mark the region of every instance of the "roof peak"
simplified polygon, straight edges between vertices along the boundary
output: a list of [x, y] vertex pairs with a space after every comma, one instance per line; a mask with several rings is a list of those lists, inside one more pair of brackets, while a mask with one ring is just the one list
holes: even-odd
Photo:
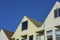
[[43, 23], [39, 21], [31, 18], [27, 16], [23, 16], [27, 18], [38, 27], [40, 27], [42, 24]]
[[[29, 19], [33, 19], [32, 20], [38, 21], [38, 20], [31, 18], [28, 16], [23, 16], [26, 17]], [[39, 21], [39, 22], [43, 23], [40, 21]]]
[[57, 1], [60, 2], [60, 0]]
[[56, 1], [56, 3], [60, 3], [60, 1]]

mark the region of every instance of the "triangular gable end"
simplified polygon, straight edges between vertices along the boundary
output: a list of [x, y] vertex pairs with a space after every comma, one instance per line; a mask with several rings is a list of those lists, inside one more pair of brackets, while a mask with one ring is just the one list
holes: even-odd
[[7, 36], [3, 30], [4, 29], [1, 29], [0, 34], [0, 39], [3, 40], [9, 40]]
[[[22, 20], [18, 26], [12, 37], [13, 38], [17, 37], [17, 36], [21, 31], [22, 23], [23, 22], [27, 20], [28, 20], [26, 16], [24, 16]], [[19, 31], [20, 31], [20, 32], [19, 33]], [[16, 35], [16, 34], [17, 34], [17, 35]]]
[[45, 20], [45, 23], [49, 21], [49, 22], [53, 20], [54, 20], [54, 10], [58, 8], [60, 8], [60, 2], [57, 1], [53, 7]]
[[[24, 17], [20, 23], [13, 36], [12, 37], [12, 38], [17, 37], [18, 34], [20, 34], [22, 25], [22, 22], [27, 21], [28, 21], [28, 28], [30, 29], [29, 25], [31, 25], [31, 24], [34, 25], [33, 28], [37, 28], [35, 24], [26, 16], [24, 16]], [[29, 23], [30, 21], [30, 24]], [[17, 35], [16, 36], [16, 34], [17, 34]]]

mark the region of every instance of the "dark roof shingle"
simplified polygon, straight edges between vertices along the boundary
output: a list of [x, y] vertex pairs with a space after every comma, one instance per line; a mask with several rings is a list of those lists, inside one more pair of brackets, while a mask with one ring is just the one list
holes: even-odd
[[9, 40], [13, 40], [11, 38], [14, 33], [7, 30], [3, 30], [8, 38]]
[[42, 24], [42, 22], [36, 20], [28, 17], [26, 15], [26, 17], [38, 27], [40, 27]]

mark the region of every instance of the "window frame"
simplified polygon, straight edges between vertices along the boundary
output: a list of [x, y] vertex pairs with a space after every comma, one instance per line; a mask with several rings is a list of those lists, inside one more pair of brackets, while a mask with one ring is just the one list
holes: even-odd
[[48, 31], [45, 33], [51, 32], [52, 35], [48, 36], [47, 34], [47, 40], [48, 40], [49, 37], [52, 37], [52, 40], [53, 40], [53, 35], [52, 30]]
[[54, 10], [54, 18], [60, 17], [60, 13], [59, 12], [60, 8], [58, 8]]
[[41, 35], [40, 34], [36, 34], [36, 40], [37, 40], [37, 37], [40, 37], [40, 40], [41, 40]]
[[[24, 21], [23, 23], [22, 21], [22, 26], [21, 30], [23, 31], [28, 29], [28, 21]], [[27, 28], [23, 28], [23, 24], [26, 22], [27, 22], [26, 27], [27, 25]]]
[[32, 40], [34, 39], [34, 36], [32, 34], [30, 37], [29, 35], [29, 40], [32, 38]]
[[[60, 29], [56, 29], [55, 31], [55, 35], [56, 39], [57, 40], [58, 34], [57, 36], [56, 31], [59, 31]], [[60, 35], [59, 36], [60, 38]]]

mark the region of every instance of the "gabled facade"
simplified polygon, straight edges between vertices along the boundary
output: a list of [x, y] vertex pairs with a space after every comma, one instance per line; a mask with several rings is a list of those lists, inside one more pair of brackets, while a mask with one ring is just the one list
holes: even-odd
[[30, 17], [24, 16], [24, 17], [17, 29], [12, 37], [12, 39], [15, 38], [15, 40], [60, 40], [60, 3], [57, 1], [53, 7], [49, 14], [44, 22], [45, 23], [42, 23], [33, 19], [29, 18]]
[[5, 30], [1, 29], [0, 34], [0, 40], [15, 40], [11, 38], [13, 34], [12, 32]]
[[60, 2], [57, 1], [50, 12], [46, 19], [44, 23], [45, 25], [45, 40], [60, 40]]
[[[44, 40], [44, 30], [43, 32], [44, 28], [40, 26], [42, 25], [42, 23], [33, 19], [30, 18], [26, 16], [24, 16], [24, 17], [19, 25], [12, 38], [15, 38], [15, 40], [36, 40], [37, 38], [37, 40], [42, 39], [43, 36], [43, 40]], [[26, 27], [26, 28], [25, 29], [25, 27]], [[40, 30], [40, 31], [39, 32], [39, 30]], [[41, 34], [43, 35], [40, 35]]]
[[1, 28], [0, 35], [0, 40], [9, 40], [7, 36], [3, 30]]
[[9, 40], [16, 40], [11, 38], [12, 37], [14, 33], [7, 30], [3, 30], [6, 35], [7, 36]]

